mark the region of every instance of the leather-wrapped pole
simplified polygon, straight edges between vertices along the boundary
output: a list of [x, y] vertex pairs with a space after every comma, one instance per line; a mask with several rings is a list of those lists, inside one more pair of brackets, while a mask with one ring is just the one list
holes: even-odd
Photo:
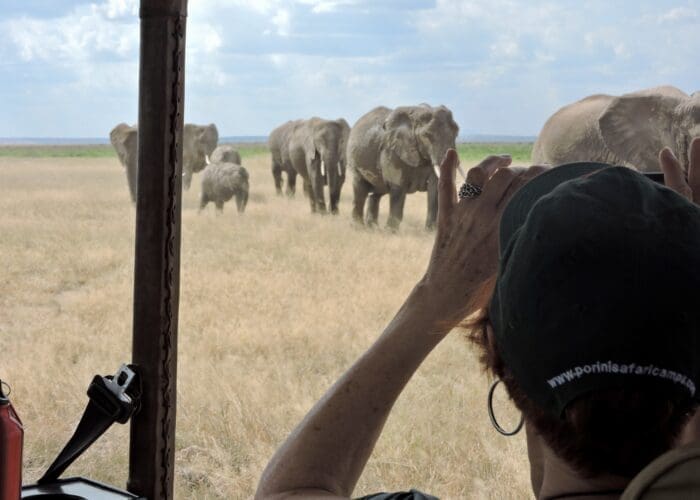
[[152, 500], [173, 498], [176, 404], [177, 346], [179, 291], [182, 151], [186, 13], [187, 0], [141, 0], [138, 135], [138, 169], [133, 324], [133, 363], [141, 375], [143, 392], [140, 410], [131, 420], [128, 491]]

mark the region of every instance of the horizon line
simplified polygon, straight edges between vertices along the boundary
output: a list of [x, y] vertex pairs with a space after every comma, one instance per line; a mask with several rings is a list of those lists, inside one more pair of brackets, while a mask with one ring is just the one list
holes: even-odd
[[[71, 136], [67, 137], [47, 136], [8, 136], [4, 137], [0, 137], [0, 146], [17, 146], [40, 145], [49, 146], [54, 145], [58, 146], [63, 145], [106, 145], [110, 144], [109, 137], [89, 136]], [[466, 134], [457, 138], [457, 143], [470, 142], [483, 142], [489, 140], [492, 142], [534, 142], [538, 136], [525, 135], [476, 133], [474, 134]], [[226, 135], [219, 138], [219, 143], [232, 142], [267, 142], [268, 135]]]

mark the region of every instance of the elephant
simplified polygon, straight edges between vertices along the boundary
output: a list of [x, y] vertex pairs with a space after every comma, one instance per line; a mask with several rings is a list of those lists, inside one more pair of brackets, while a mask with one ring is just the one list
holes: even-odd
[[229, 163], [233, 163], [238, 165], [242, 165], [242, 162], [240, 154], [233, 146], [229, 145], [219, 145], [214, 151], [211, 156], [210, 161], [212, 163], [220, 163], [224, 162]]
[[249, 176], [247, 170], [239, 164], [228, 162], [215, 162], [207, 165], [202, 174], [201, 183], [201, 193], [199, 211], [200, 213], [210, 201], [214, 203], [218, 212], [223, 212], [224, 203], [235, 196], [236, 200], [237, 209], [239, 213], [244, 213], [247, 204], [249, 192]]
[[[183, 133], [183, 189], [189, 189], [193, 172], [200, 172], [207, 164], [207, 158], [215, 150], [218, 139], [218, 132], [214, 124], [203, 126], [191, 124], [186, 124]], [[137, 128], [121, 122], [110, 131], [110, 140], [117, 153], [120, 162], [126, 169], [129, 188], [132, 202], [136, 202], [137, 186], [137, 161], [138, 157], [137, 146]]]
[[207, 165], [206, 158], [212, 155], [217, 146], [218, 138], [218, 131], [215, 125], [211, 124], [202, 126], [193, 124], [185, 124], [183, 136], [183, 188], [187, 190], [190, 186], [193, 173], [202, 171]]
[[299, 119], [294, 121], [289, 121], [277, 127], [269, 134], [268, 141], [268, 146], [271, 154], [272, 170], [273, 177], [277, 194], [282, 195], [283, 180], [282, 173], [286, 174], [287, 183], [286, 192], [287, 196], [292, 197], [295, 195], [296, 187], [296, 179], [297, 173], [290, 161], [288, 144], [289, 140], [289, 134], [300, 121]]
[[120, 123], [111, 130], [110, 135], [110, 141], [117, 153], [118, 158], [121, 164], [125, 167], [130, 195], [132, 202], [136, 202], [137, 186], [137, 129], [124, 123]]
[[397, 231], [402, 220], [406, 195], [418, 191], [427, 191], [428, 202], [426, 224], [426, 229], [434, 229], [437, 216], [437, 200], [438, 180], [436, 167], [449, 149], [455, 147], [459, 128], [452, 116], [452, 112], [445, 106], [432, 107], [426, 104], [416, 106], [408, 106], [391, 109], [380, 106], [363, 115], [352, 128], [348, 141], [347, 154], [350, 168], [353, 172], [353, 219], [363, 225], [364, 207], [368, 197], [367, 224], [373, 226], [377, 224], [380, 198], [385, 194], [390, 194], [390, 213], [387, 223], [389, 229]]
[[304, 180], [304, 191], [308, 195], [312, 213], [326, 213], [324, 185], [328, 185], [329, 197], [329, 206], [331, 214], [338, 214], [338, 204], [346, 173], [346, 150], [347, 142], [350, 132], [350, 126], [345, 119], [330, 120], [314, 117], [307, 120], [297, 121], [287, 134], [287, 149], [289, 157], [289, 162], [296, 172]]
[[633, 167], [643, 172], [658, 171], [658, 155], [662, 148], [668, 146], [678, 155], [683, 168], [687, 171], [689, 163], [689, 147], [691, 139], [700, 135], [700, 93], [696, 92], [691, 96], [672, 86], [661, 86], [619, 96], [603, 95], [593, 95], [563, 107], [551, 116], [544, 125], [533, 147], [533, 162], [555, 165], [579, 161], [596, 161]]

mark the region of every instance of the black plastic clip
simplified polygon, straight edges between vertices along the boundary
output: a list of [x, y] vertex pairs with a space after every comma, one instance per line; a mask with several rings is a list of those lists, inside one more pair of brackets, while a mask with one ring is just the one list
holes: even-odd
[[93, 443], [115, 422], [126, 423], [133, 414], [138, 411], [141, 394], [141, 384], [137, 367], [123, 364], [113, 376], [105, 376], [95, 375], [87, 391], [89, 402], [73, 435], [46, 472], [38, 481], [39, 484], [47, 484], [57, 480], [64, 471]]
[[127, 422], [137, 409], [140, 396], [140, 385], [137, 380], [137, 374], [128, 365], [123, 364], [113, 376], [105, 376], [95, 375], [87, 391], [88, 397], [98, 408], [115, 421], [122, 424]]

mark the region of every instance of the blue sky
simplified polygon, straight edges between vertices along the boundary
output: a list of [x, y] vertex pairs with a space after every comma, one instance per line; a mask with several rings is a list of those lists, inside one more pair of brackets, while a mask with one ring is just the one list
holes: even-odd
[[[700, 90], [700, 0], [561, 0], [557, 1], [463, 0], [190, 0], [187, 37], [186, 122], [217, 124], [221, 135], [264, 135], [284, 120], [315, 115], [330, 118], [345, 117], [351, 124], [376, 105], [444, 104], [452, 109], [463, 135], [474, 133], [536, 135], [546, 118], [562, 105], [595, 92], [616, 94], [669, 83], [689, 93]], [[0, 137], [106, 137], [112, 126], [121, 121], [134, 122], [137, 114], [138, 0], [3, 0], [0, 45]]]

